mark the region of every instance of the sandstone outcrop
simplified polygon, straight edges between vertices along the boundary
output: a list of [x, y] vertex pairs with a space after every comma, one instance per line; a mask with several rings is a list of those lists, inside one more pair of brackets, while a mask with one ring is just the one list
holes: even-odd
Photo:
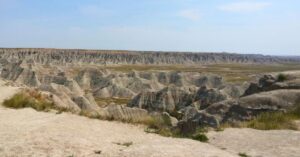
[[[300, 89], [300, 83], [299, 79], [298, 81], [292, 76], [286, 75], [288, 76], [282, 75], [284, 74], [278, 74], [277, 77], [273, 75], [265, 75], [261, 78], [259, 80], [257, 83], [251, 83], [249, 87], [245, 92], [244, 94], [245, 96], [250, 95], [256, 93], [268, 91], [280, 89]], [[278, 77], [281, 75], [282, 77], [286, 77], [287, 80], [283, 81], [278, 80]]]

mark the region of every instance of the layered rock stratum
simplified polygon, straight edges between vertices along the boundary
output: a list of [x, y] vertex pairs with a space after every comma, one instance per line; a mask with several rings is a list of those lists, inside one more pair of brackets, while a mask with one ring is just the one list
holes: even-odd
[[261, 64], [280, 63], [288, 63], [299, 62], [300, 59], [296, 57], [289, 57], [269, 56], [254, 54], [245, 54], [223, 53], [208, 53], [210, 52], [202, 53], [176, 52], [166, 52], [144, 51], [122, 51], [114, 50], [116, 51], [108, 50], [81, 50], [75, 49], [71, 50], [63, 49], [15, 49], [1, 48], [0, 53], [1, 58], [4, 58], [10, 60], [15, 60], [34, 61], [35, 63], [48, 64], [85, 64], [152, 64], [202, 64], [225, 63], [257, 63]]

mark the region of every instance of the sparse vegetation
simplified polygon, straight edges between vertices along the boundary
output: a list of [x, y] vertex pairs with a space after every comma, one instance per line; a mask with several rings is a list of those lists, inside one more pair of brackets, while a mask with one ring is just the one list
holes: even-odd
[[97, 154], [101, 154], [103, 152], [100, 150], [95, 150], [94, 153]]
[[196, 66], [172, 65], [127, 65], [111, 66], [107, 66], [104, 68], [116, 71], [127, 72], [134, 71], [132, 70], [139, 71], [168, 71], [191, 72], [208, 73], [217, 74], [223, 76], [226, 81], [231, 82], [238, 83], [251, 80], [253, 75], [273, 72], [277, 72], [293, 70], [299, 70], [300, 66], [299, 64], [284, 64], [276, 65], [250, 64], [252, 65], [244, 64], [214, 64], [210, 65]]
[[144, 124], [148, 126], [145, 130], [146, 132], [151, 133], [156, 133], [166, 137], [169, 137], [174, 136], [174, 131], [171, 130], [169, 123], [164, 120], [164, 119], [160, 117], [155, 117], [153, 116], [151, 117], [145, 121], [144, 120]]
[[26, 90], [15, 95], [9, 99], [8, 99], [3, 102], [3, 106], [10, 108], [18, 109], [25, 108], [32, 108], [38, 111], [41, 111], [48, 112], [51, 110], [55, 110], [59, 111], [57, 113], [65, 112], [69, 111], [65, 108], [60, 108], [58, 107], [44, 95], [40, 92], [35, 90]]
[[217, 129], [221, 129], [233, 127], [251, 128], [261, 130], [282, 130], [286, 129], [291, 130], [297, 130], [299, 129], [297, 125], [295, 124], [295, 120], [300, 120], [300, 105], [295, 105], [298, 106], [289, 111], [285, 112], [265, 112], [260, 114], [253, 119], [249, 121], [242, 122], [236, 123], [224, 123]]
[[192, 135], [192, 139], [202, 142], [208, 142], [209, 139], [208, 138], [204, 133], [199, 133]]
[[113, 97], [109, 98], [96, 98], [96, 101], [99, 106], [107, 105], [113, 103], [118, 104], [116, 105], [127, 104], [130, 100], [130, 98], [118, 98]]
[[287, 76], [283, 74], [279, 74], [277, 77], [277, 81], [279, 82], [283, 82], [287, 80], [289, 78]]
[[34, 91], [29, 91], [25, 92], [22, 92], [15, 95], [11, 98], [9, 99], [4, 101], [3, 104], [6, 107], [13, 108], [17, 109], [30, 107], [38, 111], [45, 111], [49, 109], [53, 109], [54, 108], [54, 104], [46, 99], [41, 93]]
[[251, 157], [245, 153], [239, 153], [238, 155], [241, 157]]
[[274, 130], [285, 129], [296, 130], [299, 128], [295, 125], [294, 121], [298, 119], [300, 119], [300, 107], [297, 107], [297, 108], [293, 110], [286, 113], [280, 112], [269, 112], [263, 113], [259, 115], [254, 119], [248, 122], [243, 122], [245, 123], [241, 125], [245, 125], [245, 127], [257, 129], [262, 130]]
[[196, 131], [195, 133], [189, 134], [184, 134], [180, 132], [181, 131], [176, 128], [173, 128], [167, 123], [163, 119], [154, 117], [150, 123], [148, 123], [148, 127], [145, 131], [149, 133], [154, 133], [158, 134], [162, 136], [169, 137], [184, 138], [188, 138], [202, 142], [208, 142], [209, 139], [208, 138], [205, 134], [207, 131], [207, 129], [203, 127], [199, 127]]
[[295, 119], [289, 115], [282, 113], [264, 113], [258, 116], [254, 119], [250, 121], [245, 123], [246, 127], [251, 128], [262, 130], [288, 129], [295, 130], [297, 129], [293, 121]]
[[93, 119], [99, 119], [103, 120], [105, 119], [98, 114], [99, 113], [87, 111], [85, 110], [81, 110], [79, 114], [81, 116], [87, 117]]
[[119, 142], [115, 143], [115, 144], [128, 147], [134, 144], [132, 143], [134, 142], [128, 142], [120, 143]]

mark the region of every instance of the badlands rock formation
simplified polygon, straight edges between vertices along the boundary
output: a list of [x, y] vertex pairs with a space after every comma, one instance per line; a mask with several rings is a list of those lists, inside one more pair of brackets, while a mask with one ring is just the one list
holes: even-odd
[[[252, 83], [246, 91], [244, 95], [248, 96], [241, 96], [238, 98], [233, 98], [213, 103], [206, 108], [202, 110], [198, 110], [194, 108], [189, 108], [185, 110], [185, 114], [187, 118], [184, 118], [182, 124], [191, 123], [195, 125], [209, 125], [215, 127], [217, 127], [220, 123], [241, 121], [250, 120], [262, 112], [277, 111], [285, 112], [286, 111], [294, 108], [300, 105], [300, 95], [299, 84], [300, 86], [299, 77], [299, 72], [297, 76], [289, 75], [291, 79], [283, 82], [277, 80], [274, 76], [270, 75], [264, 76], [260, 79], [258, 83]], [[249, 94], [249, 91], [253, 91], [253, 84], [257, 84], [260, 88], [255, 88], [257, 91], [253, 94]], [[267, 84], [262, 84], [263, 80], [270, 82]], [[275, 87], [273, 85], [275, 84], [282, 84], [279, 86], [275, 85]], [[258, 89], [269, 89], [266, 91]], [[270, 89], [270, 86], [275, 88], [274, 89]]]
[[[220, 123], [242, 120], [248, 120], [262, 112], [288, 110], [300, 101], [300, 76], [293, 74], [288, 74], [288, 80], [278, 80], [277, 74], [263, 76], [258, 82], [239, 84], [226, 83], [223, 78], [217, 75], [194, 72], [164, 71], [126, 71], [122, 72], [107, 69], [104, 65], [125, 64], [195, 64], [230, 63], [242, 63], [246, 64], [253, 63], [259, 64], [288, 63], [299, 63], [299, 58], [279, 57], [256, 55], [243, 55], [223, 53], [219, 54], [209, 53], [185, 53], [114, 51], [74, 50], [44, 49], [0, 49], [0, 77], [41, 91], [49, 96], [58, 107], [67, 109], [77, 114], [85, 112], [105, 118], [139, 122], [151, 115], [170, 115], [171, 120], [177, 118], [179, 124], [171, 124], [188, 132], [193, 130], [200, 125], [208, 125], [214, 127], [218, 127]], [[121, 98], [131, 100], [126, 104], [114, 104], [103, 100], [112, 99], [117, 99]], [[97, 105], [100, 100], [105, 105]]]
[[[189, 139], [177, 138], [168, 138], [153, 134], [144, 133], [144, 127], [116, 122], [94, 120], [83, 117], [73, 115], [69, 113], [56, 114], [52, 112], [37, 112], [32, 109], [20, 109], [18, 110], [5, 108], [0, 105], [0, 156], [52, 156], [56, 157], [65, 156], [121, 156], [136, 157], [134, 156], [157, 157], [171, 156], [174, 157], [182, 157], [186, 156], [193, 157], [201, 156], [206, 157], [237, 157], [239, 153], [244, 153], [250, 156], [298, 157], [300, 144], [300, 133], [297, 131], [286, 130], [274, 131], [262, 131], [250, 129], [227, 129], [221, 132], [208, 132], [209, 143], [203, 143]], [[20, 86], [10, 81], [2, 81], [0, 78], [0, 104], [5, 99], [10, 97], [21, 89], [14, 87], [9, 85]], [[132, 143], [127, 147], [117, 143]], [[112, 113], [118, 115], [118, 113]]]
[[33, 61], [37, 63], [44, 64], [55, 64], [59, 65], [66, 64], [131, 64], [198, 64], [227, 63], [262, 63], [267, 64], [271, 63], [294, 62], [299, 62], [300, 59], [296, 57], [277, 57], [273, 56], [253, 55], [247, 55], [227, 53], [193, 53], [171, 52], [155, 52], [129, 51], [89, 50], [76, 50], [54, 49], [0, 49], [0, 56], [7, 59], [11, 61], [16, 60]]

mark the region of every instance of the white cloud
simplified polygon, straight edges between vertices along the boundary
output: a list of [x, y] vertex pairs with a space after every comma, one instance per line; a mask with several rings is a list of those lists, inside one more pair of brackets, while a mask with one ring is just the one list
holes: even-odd
[[271, 4], [272, 3], [264, 2], [235, 2], [237, 3], [233, 3], [220, 6], [219, 9], [223, 11], [234, 12], [252, 12], [262, 10], [270, 6]]
[[201, 14], [198, 10], [194, 10], [191, 9], [187, 10], [183, 10], [179, 12], [179, 16], [186, 19], [194, 21], [196, 21], [200, 20], [201, 16]]

